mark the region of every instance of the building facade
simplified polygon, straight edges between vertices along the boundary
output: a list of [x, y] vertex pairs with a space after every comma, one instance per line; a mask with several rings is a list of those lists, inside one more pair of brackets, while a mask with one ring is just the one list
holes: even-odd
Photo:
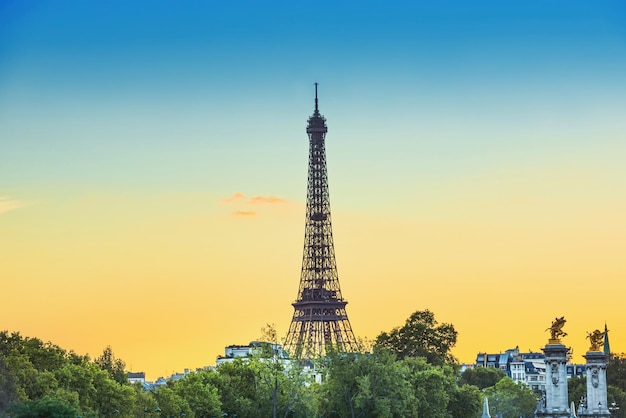
[[[544, 391], [546, 387], [546, 365], [544, 352], [520, 352], [518, 346], [513, 349], [509, 349], [502, 353], [478, 353], [474, 367], [488, 367], [497, 368], [502, 371], [515, 382], [520, 382], [529, 386], [532, 390], [540, 392]], [[567, 377], [568, 379], [574, 376], [584, 376], [586, 365], [569, 363], [566, 365]]]

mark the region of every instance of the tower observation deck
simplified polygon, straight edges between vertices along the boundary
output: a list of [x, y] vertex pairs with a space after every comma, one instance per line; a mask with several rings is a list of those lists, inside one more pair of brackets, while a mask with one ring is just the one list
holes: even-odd
[[346, 312], [347, 301], [343, 299], [340, 288], [336, 263], [332, 231], [325, 148], [325, 136], [327, 132], [326, 120], [319, 112], [316, 82], [315, 87], [315, 109], [313, 114], [308, 120], [307, 132], [309, 139], [309, 155], [307, 196], [304, 245], [302, 267], [297, 300], [293, 303], [294, 313], [284, 346], [293, 356], [308, 358], [324, 355], [330, 346], [337, 350], [345, 352], [356, 351], [357, 343]]

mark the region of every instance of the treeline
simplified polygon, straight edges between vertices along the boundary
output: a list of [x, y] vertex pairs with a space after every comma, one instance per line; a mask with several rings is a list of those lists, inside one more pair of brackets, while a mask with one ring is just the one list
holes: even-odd
[[48, 417], [107, 416], [117, 410], [128, 411], [126, 415], [136, 417], [142, 415], [137, 413], [143, 404], [151, 404], [149, 396], [140, 389], [129, 385], [127, 381], [124, 362], [115, 358], [110, 347], [106, 348], [100, 357], [93, 360], [88, 356], [69, 352], [49, 342], [45, 343], [36, 338], [23, 337], [18, 333], [3, 331], [0, 335], [0, 417]]
[[[199, 417], [384, 417], [477, 418], [482, 414], [483, 396], [489, 397], [492, 416], [499, 412], [504, 417], [532, 417], [538, 397], [525, 385], [515, 383], [497, 369], [480, 369], [468, 370], [459, 376], [457, 362], [449, 353], [456, 343], [457, 333], [451, 324], [438, 324], [431, 311], [417, 311], [401, 326], [381, 335], [360, 353], [329, 352], [327, 357], [314, 361], [287, 361], [274, 351], [272, 344], [263, 345], [252, 357], [225, 363], [213, 370], [201, 370], [151, 390], [127, 382], [124, 362], [115, 358], [110, 346], [97, 358], [91, 359], [35, 338], [23, 337], [17, 333], [0, 332], [0, 417], [24, 418], [47, 417], [185, 417], [190, 418]], [[263, 336], [266, 341], [276, 342], [276, 331], [268, 326]], [[624, 367], [624, 363], [614, 362], [612, 367]]]
[[[35, 338], [23, 337], [17, 333], [0, 332], [0, 416], [17, 418], [38, 417], [250, 417], [478, 417], [482, 406], [482, 396], [477, 386], [458, 383], [458, 368], [449, 350], [456, 344], [457, 333], [451, 325], [437, 323], [431, 311], [414, 312], [404, 325], [381, 335], [360, 353], [345, 353], [330, 351], [326, 358], [313, 361], [286, 360], [274, 350], [272, 344], [263, 345], [251, 358], [239, 359], [221, 365], [214, 370], [201, 370], [147, 392], [142, 386], [127, 383], [124, 362], [115, 358], [110, 346], [97, 358], [91, 359]], [[262, 336], [263, 341], [278, 342], [275, 329], [269, 325]]]

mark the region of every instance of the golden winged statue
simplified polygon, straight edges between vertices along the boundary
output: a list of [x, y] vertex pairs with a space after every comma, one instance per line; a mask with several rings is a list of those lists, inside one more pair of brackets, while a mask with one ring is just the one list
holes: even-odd
[[591, 333], [587, 332], [587, 336], [586, 338], [590, 340], [590, 347], [589, 351], [600, 351], [600, 349], [604, 344], [604, 342], [605, 332], [602, 332], [596, 329], [592, 332]]
[[566, 320], [563, 316], [559, 318], [555, 318], [550, 327], [545, 330], [550, 331], [551, 335], [550, 342], [560, 342], [560, 338], [568, 335], [562, 329], [566, 322]]

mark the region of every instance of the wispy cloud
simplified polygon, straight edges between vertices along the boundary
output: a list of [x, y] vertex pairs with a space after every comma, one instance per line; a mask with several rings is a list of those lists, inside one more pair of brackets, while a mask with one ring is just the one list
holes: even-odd
[[262, 196], [264, 195], [247, 196], [240, 192], [235, 192], [230, 196], [219, 200], [219, 204], [224, 205], [235, 206], [236, 210], [230, 213], [232, 216], [241, 217], [252, 217], [257, 216], [257, 211], [255, 211], [244, 209], [245, 206], [252, 205], [258, 206], [265, 205], [272, 205], [289, 203], [289, 201], [280, 197], [274, 196]]
[[244, 217], [256, 216], [256, 212], [254, 211], [236, 211], [232, 212], [232, 214], [233, 216]]
[[14, 199], [7, 196], [0, 196], [0, 214], [4, 213], [26, 206], [26, 204], [25, 203]]
[[228, 197], [221, 199], [218, 203], [225, 204], [232, 204], [241, 203], [249, 205], [266, 204], [280, 204], [289, 202], [289, 201], [280, 197], [274, 196], [267, 196], [259, 195], [247, 197], [244, 193], [237, 192], [232, 195]]
[[246, 199], [246, 196], [242, 193], [236, 192], [231, 196], [220, 200], [220, 203], [227, 204], [239, 202]]
[[270, 204], [285, 203], [288, 201], [279, 197], [271, 196], [267, 197], [259, 195], [260, 196], [253, 196], [248, 199], [246, 203], [249, 204]]

